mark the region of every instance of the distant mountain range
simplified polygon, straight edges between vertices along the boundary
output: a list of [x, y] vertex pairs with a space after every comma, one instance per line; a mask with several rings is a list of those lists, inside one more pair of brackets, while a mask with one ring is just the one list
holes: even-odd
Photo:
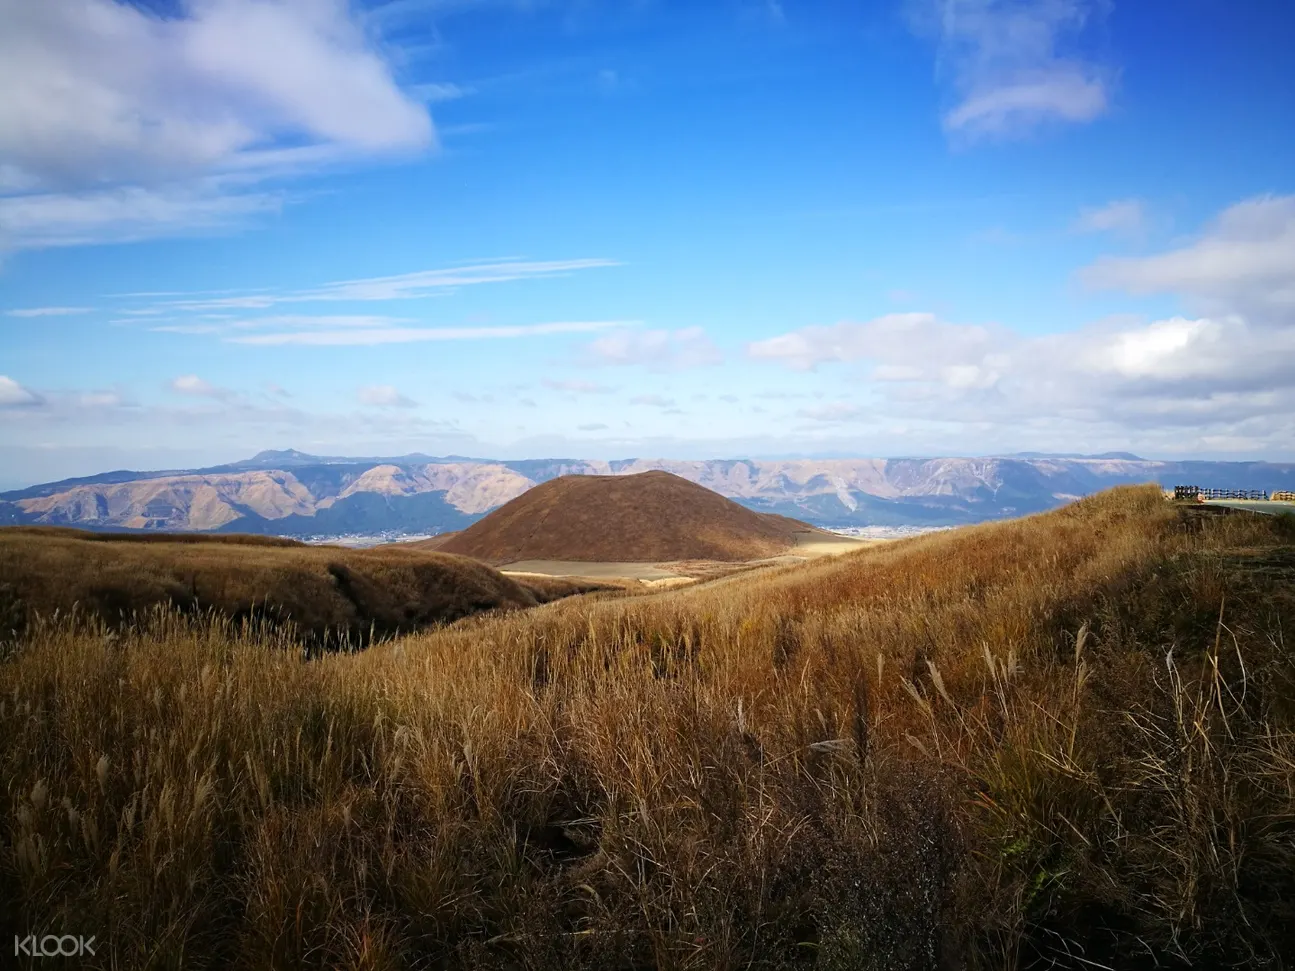
[[670, 471], [758, 511], [779, 513], [826, 527], [878, 525], [955, 525], [1044, 511], [1081, 496], [1124, 483], [1194, 484], [1222, 488], [1295, 490], [1295, 465], [1254, 462], [1162, 462], [1121, 453], [1092, 456], [1028, 454], [987, 458], [740, 460], [683, 461], [652, 459], [610, 461], [550, 460], [499, 461], [458, 456], [324, 457], [288, 450], [261, 452], [248, 460], [204, 469], [148, 472], [114, 471], [0, 494], [0, 524], [50, 524], [95, 529], [212, 531], [311, 536], [393, 532], [434, 533], [461, 529], [536, 485], [566, 474], [610, 475], [659, 470]]

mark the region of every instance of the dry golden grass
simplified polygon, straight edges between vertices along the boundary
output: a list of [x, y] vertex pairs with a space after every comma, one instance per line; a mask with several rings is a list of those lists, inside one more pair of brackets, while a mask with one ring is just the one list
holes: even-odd
[[292, 625], [314, 643], [362, 645], [373, 636], [387, 636], [445, 623], [486, 610], [530, 607], [565, 596], [605, 588], [596, 583], [549, 580], [534, 583], [514, 580], [483, 564], [463, 557], [391, 546], [367, 551], [313, 546], [268, 537], [104, 534], [52, 528], [0, 528], [0, 630], [23, 626], [25, 618], [77, 610], [118, 626], [160, 604], [195, 614], [213, 613], [236, 620], [252, 616]]
[[100, 968], [937, 968], [1287, 966], [1295, 959], [1295, 666], [1283, 638], [1295, 622], [1295, 530], [1285, 520], [1179, 512], [1152, 489], [1119, 489], [1047, 515], [880, 546], [843, 557], [634, 598], [567, 600], [520, 613], [485, 615], [358, 653], [305, 661], [283, 633], [166, 614], [120, 636], [64, 623], [36, 623], [0, 665], [0, 933], [98, 934]]
[[245, 546], [265, 546], [306, 548], [307, 544], [285, 537], [252, 534], [182, 533], [142, 531], [96, 531], [57, 526], [9, 526], [0, 528], [0, 536], [10, 541], [19, 536], [59, 539], [76, 539], [93, 542], [117, 544], [121, 543], [166, 544], [229, 544]]

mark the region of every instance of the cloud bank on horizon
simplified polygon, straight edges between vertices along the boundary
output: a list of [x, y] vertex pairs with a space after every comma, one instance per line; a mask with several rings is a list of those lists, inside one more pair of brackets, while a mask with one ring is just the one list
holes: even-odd
[[1167, 0], [906, 0], [849, 11], [789, 1], [779, 4], [449, 4], [433, 0], [0, 0], [0, 316], [0, 487], [121, 466], [201, 465], [281, 446], [334, 454], [412, 451], [520, 457], [914, 454], [1123, 450], [1168, 457], [1295, 459], [1295, 171], [1295, 82], [1280, 67], [1295, 41], [1295, 10], [1277, 2], [1185, 12]]

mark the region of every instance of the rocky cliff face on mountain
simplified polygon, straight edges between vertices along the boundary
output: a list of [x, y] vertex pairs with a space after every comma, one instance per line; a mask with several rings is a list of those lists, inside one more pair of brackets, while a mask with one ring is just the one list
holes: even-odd
[[459, 457], [331, 458], [288, 451], [262, 453], [244, 462], [206, 469], [157, 472], [113, 472], [0, 494], [0, 524], [76, 525], [82, 528], [244, 532], [296, 536], [391, 532], [440, 532], [461, 529], [538, 484], [566, 475], [619, 475], [668, 470], [760, 512], [772, 512], [828, 527], [879, 525], [953, 525], [1042, 511], [1116, 484], [1148, 482], [1254, 489], [1295, 489], [1295, 465], [1262, 463], [1163, 462], [1122, 455], [1092, 457], [1018, 456], [984, 458], [735, 460], [694, 461], [639, 459], [616, 461], [547, 460], [495, 461]]

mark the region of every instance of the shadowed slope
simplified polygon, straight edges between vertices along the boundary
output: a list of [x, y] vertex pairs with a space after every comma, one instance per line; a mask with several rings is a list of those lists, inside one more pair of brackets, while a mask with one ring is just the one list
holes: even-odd
[[392, 547], [374, 551], [311, 546], [265, 537], [86, 534], [72, 529], [0, 529], [0, 627], [16, 625], [4, 620], [12, 614], [20, 627], [35, 614], [47, 616], [77, 607], [112, 624], [123, 623], [159, 605], [238, 618], [255, 615], [277, 622], [291, 622], [309, 641], [346, 637], [353, 644], [364, 644], [372, 634], [385, 635], [451, 621], [486, 610], [528, 607], [575, 593], [605, 588], [597, 584], [548, 583], [534, 585], [514, 580], [481, 563], [464, 557]]
[[819, 532], [806, 524], [784, 517], [756, 513], [707, 489], [671, 473], [654, 471], [633, 475], [605, 476], [568, 475], [538, 485], [441, 544], [441, 551], [471, 556], [496, 564], [528, 560], [652, 562], [686, 560], [748, 560], [775, 555], [793, 547], [797, 533]]

